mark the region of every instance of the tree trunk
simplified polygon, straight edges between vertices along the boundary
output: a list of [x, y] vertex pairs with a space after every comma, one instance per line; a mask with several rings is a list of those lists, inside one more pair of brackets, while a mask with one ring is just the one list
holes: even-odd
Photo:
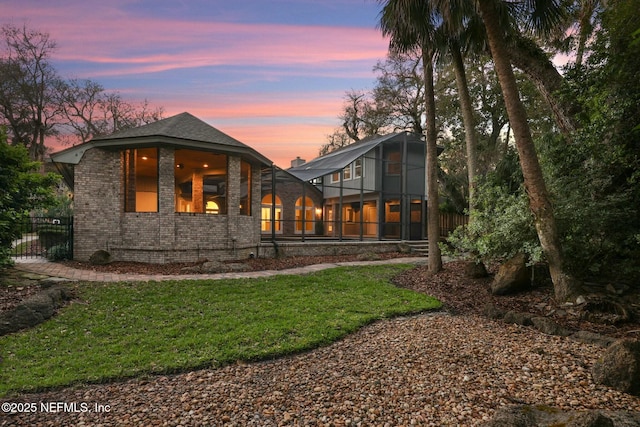
[[485, 25], [489, 43], [499, 81], [501, 86], [509, 119], [512, 127], [524, 179], [525, 188], [529, 198], [529, 205], [534, 217], [536, 231], [549, 266], [556, 300], [561, 301], [566, 301], [576, 296], [579, 291], [578, 281], [566, 274], [563, 267], [563, 256], [552, 208], [531, 134], [527, 119], [526, 111], [520, 99], [518, 89], [501, 28], [494, 0], [479, 0], [479, 8]]
[[462, 55], [458, 46], [451, 46], [451, 52], [455, 73], [460, 105], [462, 112], [465, 135], [469, 189], [469, 213], [474, 209], [475, 203], [476, 171], [477, 173], [477, 149], [478, 141], [473, 113], [473, 107], [469, 91]]
[[534, 84], [549, 106], [554, 116], [555, 121], [563, 135], [568, 139], [572, 139], [572, 134], [579, 126], [575, 117], [581, 110], [580, 106], [570, 99], [561, 99], [557, 94], [564, 86], [565, 80], [545, 54], [535, 43], [518, 35], [506, 46], [511, 63], [525, 74]]
[[435, 110], [435, 97], [433, 79], [433, 51], [429, 48], [423, 46], [422, 52], [423, 60], [425, 87], [426, 141], [426, 162], [425, 166], [426, 170], [427, 198], [427, 232], [429, 245], [428, 266], [430, 273], [438, 273], [442, 268], [442, 261], [439, 243], [440, 233], [438, 179], [437, 142], [437, 136], [435, 122], [436, 117]]

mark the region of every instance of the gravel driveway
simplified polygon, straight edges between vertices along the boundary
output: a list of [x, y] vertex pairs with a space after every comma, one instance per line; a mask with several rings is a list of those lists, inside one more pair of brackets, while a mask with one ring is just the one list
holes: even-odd
[[[351, 425], [374, 426], [474, 426], [489, 418], [497, 406], [514, 403], [543, 404], [562, 408], [640, 411], [640, 399], [593, 384], [588, 371], [602, 352], [602, 348], [573, 341], [567, 338], [547, 336], [528, 328], [505, 324], [474, 316], [453, 316], [437, 313], [377, 322], [332, 345], [303, 354], [266, 362], [240, 364], [176, 375], [152, 377], [111, 384], [71, 388], [43, 394], [24, 395], [10, 401], [75, 403], [78, 411], [88, 408], [90, 412], [68, 412], [23, 414], [0, 416], [0, 425], [41, 426], [121, 426], [126, 425], [209, 426], [340, 426]], [[94, 412], [97, 403], [103, 412]]]

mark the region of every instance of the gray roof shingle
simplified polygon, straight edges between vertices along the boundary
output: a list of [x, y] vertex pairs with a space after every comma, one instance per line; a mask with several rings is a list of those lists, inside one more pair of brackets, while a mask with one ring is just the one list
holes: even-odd
[[203, 121], [188, 113], [184, 112], [180, 114], [135, 128], [121, 130], [108, 135], [97, 137], [88, 142], [61, 151], [50, 156], [54, 162], [77, 164], [86, 150], [94, 147], [111, 148], [157, 145], [167, 145], [179, 148], [186, 148], [198, 150], [227, 151], [247, 156], [263, 164], [271, 166], [272, 162], [254, 149], [211, 126]]

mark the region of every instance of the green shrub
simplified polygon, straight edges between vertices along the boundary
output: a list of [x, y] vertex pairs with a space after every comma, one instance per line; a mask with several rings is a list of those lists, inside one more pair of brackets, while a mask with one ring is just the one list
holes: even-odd
[[57, 261], [66, 259], [70, 259], [72, 258], [70, 249], [68, 241], [66, 243], [53, 246], [47, 250], [47, 258], [52, 261]]
[[442, 249], [447, 253], [456, 255], [467, 254], [486, 262], [495, 260], [508, 259], [521, 252], [526, 254], [530, 262], [537, 262], [541, 260], [542, 253], [533, 222], [533, 217], [528, 206], [528, 199], [523, 189], [513, 193], [506, 187], [486, 183], [478, 186], [477, 195], [477, 208], [471, 212], [468, 226], [457, 228], [447, 240], [450, 246]]

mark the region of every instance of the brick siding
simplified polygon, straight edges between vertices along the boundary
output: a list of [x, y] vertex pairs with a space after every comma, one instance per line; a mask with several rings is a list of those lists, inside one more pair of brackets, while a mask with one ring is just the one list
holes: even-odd
[[101, 249], [109, 251], [116, 260], [158, 263], [195, 261], [204, 258], [222, 260], [247, 258], [250, 253], [255, 253], [260, 242], [260, 165], [252, 165], [251, 188], [251, 216], [239, 215], [240, 189], [240, 158], [233, 155], [228, 156], [228, 209], [226, 215], [213, 215], [201, 213], [175, 213], [174, 149], [168, 148], [159, 148], [159, 212], [124, 212], [124, 189], [121, 152], [94, 148], [86, 151], [82, 159], [75, 169], [75, 196], [74, 259], [86, 261], [97, 250]]

